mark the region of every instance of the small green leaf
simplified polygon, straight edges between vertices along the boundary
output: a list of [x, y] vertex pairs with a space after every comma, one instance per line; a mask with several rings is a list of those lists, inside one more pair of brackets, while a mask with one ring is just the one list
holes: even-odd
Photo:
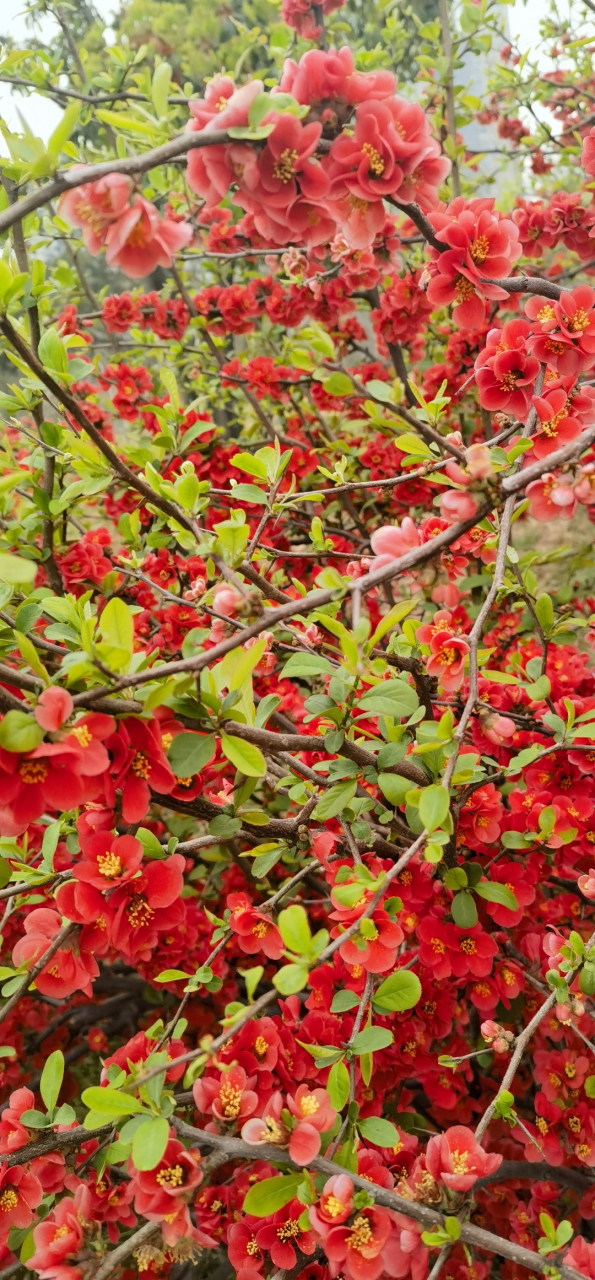
[[221, 746], [224, 754], [236, 768], [247, 777], [264, 777], [266, 773], [266, 761], [259, 748], [234, 735], [230, 735], [221, 732]]
[[392, 1044], [394, 1038], [392, 1033], [387, 1028], [375, 1027], [367, 1027], [357, 1035], [353, 1043], [352, 1048], [353, 1052], [357, 1055], [376, 1052], [385, 1048]]
[[443, 786], [433, 785], [422, 789], [419, 802], [419, 818], [426, 830], [432, 831], [443, 824], [449, 812], [450, 802], [448, 792]]
[[471, 929], [476, 925], [478, 920], [477, 911], [472, 895], [466, 891], [461, 891], [454, 896], [451, 905], [451, 911], [453, 919], [456, 925], [463, 929]]
[[216, 739], [214, 735], [204, 736], [194, 733], [183, 733], [174, 737], [168, 752], [168, 761], [173, 772], [177, 778], [191, 777], [200, 773], [211, 760], [215, 754], [216, 748]]
[[299, 1185], [304, 1179], [304, 1173], [299, 1173], [265, 1179], [250, 1187], [242, 1205], [243, 1212], [256, 1217], [268, 1217], [285, 1207], [295, 1196]]
[[343, 1061], [339, 1061], [334, 1063], [329, 1072], [326, 1086], [332, 1106], [338, 1111], [342, 1110], [349, 1098], [350, 1082], [348, 1070]]
[[420, 981], [416, 974], [407, 969], [396, 971], [384, 981], [373, 995], [373, 1002], [376, 1007], [382, 1010], [400, 1012], [415, 1007], [421, 998], [422, 990]]
[[64, 1074], [64, 1055], [59, 1049], [50, 1054], [43, 1068], [39, 1087], [42, 1099], [49, 1113], [53, 1112], [57, 1102]]
[[35, 749], [42, 742], [44, 735], [44, 731], [37, 723], [33, 716], [21, 711], [11, 709], [4, 716], [0, 724], [0, 746], [11, 752], [18, 753], [26, 753]]
[[135, 1096], [124, 1094], [117, 1090], [95, 1086], [91, 1086], [83, 1091], [81, 1098], [83, 1104], [92, 1110], [100, 1112], [107, 1117], [114, 1117], [126, 1115], [133, 1115], [144, 1110], [143, 1105]]
[[290, 656], [281, 673], [281, 678], [310, 677], [321, 674], [332, 675], [335, 670], [328, 659], [318, 654], [298, 653]]
[[136, 1168], [141, 1171], [148, 1171], [154, 1169], [162, 1159], [169, 1139], [169, 1121], [162, 1117], [157, 1117], [144, 1122], [135, 1132], [132, 1144], [132, 1160]]
[[378, 1146], [389, 1148], [394, 1147], [399, 1141], [399, 1135], [398, 1131], [393, 1124], [386, 1120], [378, 1117], [369, 1117], [358, 1121], [358, 1127], [361, 1134], [366, 1140], [371, 1142]]
[[301, 955], [309, 951], [311, 942], [311, 933], [307, 914], [303, 906], [294, 904], [279, 913], [278, 926], [285, 944], [288, 949], [296, 954]]

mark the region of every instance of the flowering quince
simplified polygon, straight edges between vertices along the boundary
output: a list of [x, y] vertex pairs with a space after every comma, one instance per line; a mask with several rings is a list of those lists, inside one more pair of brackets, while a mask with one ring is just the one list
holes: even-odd
[[262, 950], [269, 959], [278, 960], [284, 952], [284, 944], [278, 928], [270, 918], [254, 909], [248, 897], [244, 894], [230, 894], [226, 902], [230, 910], [230, 928], [237, 934], [239, 945], [242, 951], [248, 954], [254, 954]]
[[251, 1086], [256, 1082], [254, 1077], [248, 1078], [242, 1067], [236, 1066], [226, 1073], [218, 1080], [207, 1076], [196, 1081], [193, 1087], [194, 1100], [199, 1111], [204, 1114], [212, 1114], [217, 1120], [228, 1123], [244, 1120], [255, 1112], [259, 1104], [258, 1095]]
[[[0, 1271], [25, 1265], [42, 1280], [93, 1280], [95, 1271], [158, 1280], [192, 1269], [202, 1248], [218, 1251], [240, 1280], [427, 1280], [445, 1261], [424, 1238], [428, 1208], [466, 1219], [465, 1197], [475, 1197], [483, 1247], [451, 1240], [446, 1280], [488, 1280], [493, 1256], [502, 1280], [539, 1270], [543, 1212], [573, 1225], [594, 1219], [595, 1122], [589, 1047], [595, 1038], [588, 902], [595, 899], [595, 595], [574, 551], [595, 518], [595, 294], [593, 275], [595, 136], [586, 112], [595, 83], [573, 25], [553, 45], [538, 96], [553, 117], [556, 146], [528, 148], [523, 198], [470, 196], [483, 164], [450, 129], [444, 85], [426, 71], [413, 93], [407, 62], [399, 89], [361, 12], [354, 49], [331, 47], [345, 21], [324, 22], [345, 0], [280, 0], [296, 53], [274, 77], [275, 56], [235, 57], [236, 78], [217, 72], [206, 48], [200, 97], [180, 93], [196, 76], [178, 39], [172, 86], [167, 39], [145, 75], [130, 73], [125, 107], [107, 101], [115, 64], [130, 65], [130, 48], [92, 46], [94, 94], [66, 142], [77, 101], [50, 142], [55, 178], [13, 138], [2, 224], [17, 229], [2, 266], [1, 350], [12, 363], [1, 508], [0, 788], [2, 993], [0, 1059]], [[475, 118], [499, 132], [502, 163], [529, 140], [524, 118], [537, 89], [513, 46], [502, 47], [503, 75]], [[27, 83], [52, 96], [45, 63], [58, 64], [52, 34], [48, 52], [26, 50]], [[566, 1254], [569, 1267], [595, 1280], [594, 1247], [581, 1235]], [[506, 1087], [516, 1099], [512, 1126], [491, 1105]], [[77, 96], [73, 46], [58, 87]], [[456, 120], [466, 134], [473, 100], [462, 95]], [[553, 556], [561, 536], [569, 522], [570, 561]], [[541, 548], [532, 519], [553, 525]], [[538, 991], [564, 979], [555, 1004]], [[478, 6], [476, 39], [492, 31]], [[44, 1106], [48, 1124], [35, 1130], [31, 1115]], [[67, 227], [69, 264], [55, 243]], [[196, 1263], [209, 1280], [216, 1257]]]
[[468, 1191], [479, 1177], [483, 1177], [495, 1172], [499, 1168], [503, 1157], [496, 1153], [486, 1153], [476, 1140], [471, 1130], [461, 1125], [453, 1125], [446, 1133], [434, 1136], [429, 1140], [426, 1150], [426, 1165], [433, 1178], [444, 1183], [450, 1190], [461, 1192]]
[[[99, 970], [93, 955], [83, 949], [74, 936], [64, 940], [64, 945], [60, 947], [43, 967], [36, 979], [37, 988], [44, 994], [63, 998], [80, 989], [90, 997], [92, 993], [92, 979], [98, 975]], [[28, 915], [24, 923], [25, 933], [17, 942], [12, 953], [13, 963], [18, 966], [24, 963], [30, 965], [40, 960], [60, 931], [62, 924], [60, 914], [47, 908], [37, 908]]]

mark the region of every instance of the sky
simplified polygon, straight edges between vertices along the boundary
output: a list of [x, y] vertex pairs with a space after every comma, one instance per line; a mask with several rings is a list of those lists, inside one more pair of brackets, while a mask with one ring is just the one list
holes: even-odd
[[[46, 142], [59, 119], [61, 114], [60, 108], [47, 98], [33, 93], [27, 100], [20, 95], [13, 97], [10, 87], [0, 83], [0, 113], [9, 127], [18, 131], [20, 127], [17, 106], [25, 116], [32, 131]], [[531, 49], [539, 29], [539, 20], [543, 13], [544, 0], [516, 0], [508, 10], [511, 36], [517, 37], [521, 50]], [[27, 39], [27, 30], [22, 16], [23, 0], [2, 0], [0, 23], [0, 32], [9, 34], [16, 40], [25, 43]], [[94, 0], [95, 6], [109, 24], [110, 18], [118, 7], [117, 0]], [[49, 38], [52, 31], [53, 19], [48, 16], [46, 29]], [[4, 142], [0, 138], [0, 155], [7, 154]]]

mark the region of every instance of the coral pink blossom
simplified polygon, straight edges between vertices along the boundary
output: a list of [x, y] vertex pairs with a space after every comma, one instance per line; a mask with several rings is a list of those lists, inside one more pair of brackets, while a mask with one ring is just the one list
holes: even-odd
[[545, 473], [543, 476], [527, 485], [526, 495], [530, 503], [530, 513], [537, 521], [549, 521], [554, 518], [558, 517], [565, 520], [571, 519], [576, 509], [576, 497], [572, 486], [557, 479], [553, 473]]
[[494, 1153], [486, 1153], [476, 1140], [472, 1130], [462, 1125], [455, 1125], [442, 1134], [433, 1136], [428, 1143], [425, 1155], [426, 1167], [436, 1181], [441, 1181], [452, 1191], [463, 1192], [469, 1190], [478, 1178], [484, 1177], [496, 1171], [502, 1162], [502, 1155]]
[[52, 685], [41, 693], [34, 713], [38, 724], [48, 732], [56, 732], [72, 714], [74, 709], [74, 705], [72, 697], [67, 690]]

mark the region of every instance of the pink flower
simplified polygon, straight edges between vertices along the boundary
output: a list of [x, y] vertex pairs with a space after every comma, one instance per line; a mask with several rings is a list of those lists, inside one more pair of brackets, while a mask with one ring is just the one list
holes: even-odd
[[579, 876], [577, 881], [578, 887], [584, 896], [591, 899], [595, 898], [595, 868], [590, 868], [588, 875], [584, 874]]
[[542, 397], [533, 396], [533, 403], [541, 423], [541, 430], [534, 436], [531, 460], [541, 460], [581, 434], [581, 423], [569, 413], [571, 402], [562, 388], [556, 388]]
[[119, 266], [123, 272], [132, 278], [141, 278], [153, 272], [157, 266], [167, 267], [171, 266], [174, 254], [189, 243], [192, 237], [192, 228], [188, 223], [176, 221], [168, 216], [161, 218], [155, 206], [138, 194], [131, 205], [108, 229], [105, 239], [107, 266]]
[[539, 521], [549, 521], [557, 517], [567, 520], [571, 519], [576, 509], [576, 497], [572, 486], [558, 480], [554, 474], [546, 473], [538, 479], [532, 482], [527, 486], [526, 495], [530, 502], [530, 514]]
[[349, 1280], [377, 1280], [385, 1269], [384, 1251], [390, 1237], [392, 1224], [389, 1214], [385, 1209], [374, 1206], [360, 1211], [350, 1225], [339, 1225], [332, 1228], [325, 1239], [324, 1248], [333, 1270], [344, 1272]]
[[281, 92], [290, 93], [302, 104], [308, 104], [311, 108], [326, 99], [343, 101], [348, 104], [361, 103], [369, 99], [384, 99], [393, 95], [396, 85], [395, 76], [389, 70], [364, 73], [355, 70], [353, 51], [345, 45], [339, 50], [334, 51], [311, 50], [302, 56], [298, 65], [291, 58], [285, 61], [279, 88]]
[[254, 1083], [255, 1077], [248, 1077], [244, 1069], [238, 1065], [217, 1079], [208, 1076], [195, 1081], [193, 1088], [194, 1100], [199, 1111], [204, 1115], [211, 1114], [224, 1123], [246, 1120], [257, 1108], [259, 1102], [258, 1095], [250, 1086]]
[[[591, 1280], [595, 1280], [595, 1244], [588, 1243], [581, 1235], [577, 1235], [563, 1257], [564, 1265], [572, 1268]], [[595, 172], [595, 168], [587, 169], [587, 172]], [[595, 129], [590, 132], [595, 134]]]
[[289, 1155], [298, 1165], [305, 1165], [320, 1152], [320, 1134], [331, 1128], [338, 1114], [331, 1104], [326, 1089], [317, 1088], [310, 1092], [308, 1085], [304, 1083], [299, 1086], [294, 1096], [287, 1094], [287, 1105], [290, 1112], [298, 1121], [289, 1138]]
[[[583, 149], [581, 159], [582, 166], [586, 173], [591, 175], [595, 175], [595, 128], [591, 128], [583, 138]], [[569, 1265], [575, 1265], [570, 1262]]]
[[471, 494], [460, 490], [449, 489], [440, 494], [440, 514], [450, 523], [467, 520], [474, 516], [477, 510], [477, 501]]
[[508, 717], [488, 712], [486, 716], [481, 716], [481, 725], [483, 732], [487, 738], [497, 746], [510, 745], [508, 741], [516, 731], [516, 724]]
[[133, 189], [132, 179], [114, 172], [95, 182], [83, 185], [62, 195], [58, 203], [58, 212], [70, 225], [82, 229], [85, 248], [94, 256], [99, 253], [104, 243], [108, 229], [127, 209]]
[[76, 879], [91, 885], [102, 891], [123, 883], [135, 876], [142, 862], [143, 856], [143, 846], [139, 840], [129, 835], [115, 836], [110, 832], [104, 831], [95, 834], [83, 842], [83, 859], [72, 869]]
[[488, 446], [482, 443], [474, 443], [465, 450], [466, 469], [473, 480], [479, 480], [484, 479], [493, 474], [491, 464], [490, 451]]
[[73, 698], [67, 690], [52, 685], [41, 692], [34, 714], [38, 724], [48, 732], [56, 732], [72, 714], [74, 709]]
[[504, 1157], [495, 1153], [487, 1154], [477, 1142], [471, 1129], [461, 1125], [454, 1125], [443, 1134], [433, 1136], [428, 1143], [425, 1155], [426, 1167], [436, 1181], [440, 1181], [452, 1191], [463, 1192], [469, 1190], [478, 1178], [484, 1177], [498, 1169]]
[[9, 1169], [4, 1163], [0, 1168], [0, 1210], [2, 1214], [2, 1227], [5, 1235], [10, 1227], [24, 1228], [29, 1226], [33, 1218], [34, 1211], [40, 1203], [43, 1197], [42, 1187], [37, 1177], [23, 1166], [16, 1165]]
[[461, 687], [464, 676], [465, 658], [469, 651], [469, 645], [462, 639], [452, 636], [447, 633], [432, 652], [426, 664], [426, 668], [429, 675], [436, 676], [445, 691], [453, 691]]
[[420, 545], [421, 539], [414, 521], [407, 515], [403, 520], [401, 526], [383, 526], [379, 529], [375, 530], [371, 537], [372, 548], [377, 558], [374, 564], [375, 568], [388, 563], [392, 560], [400, 557]]
[[512, 320], [499, 329], [492, 329], [488, 334], [486, 345], [475, 361], [476, 379], [480, 404], [489, 411], [509, 411], [521, 418], [525, 418], [530, 406], [531, 390], [539, 369], [539, 360], [527, 353], [527, 342], [530, 332], [530, 325], [524, 320]]
[[329, 1178], [325, 1184], [318, 1204], [310, 1207], [309, 1214], [312, 1226], [316, 1233], [324, 1240], [333, 1226], [337, 1226], [346, 1221], [353, 1211], [353, 1204], [354, 1186], [347, 1174], [338, 1174]]

